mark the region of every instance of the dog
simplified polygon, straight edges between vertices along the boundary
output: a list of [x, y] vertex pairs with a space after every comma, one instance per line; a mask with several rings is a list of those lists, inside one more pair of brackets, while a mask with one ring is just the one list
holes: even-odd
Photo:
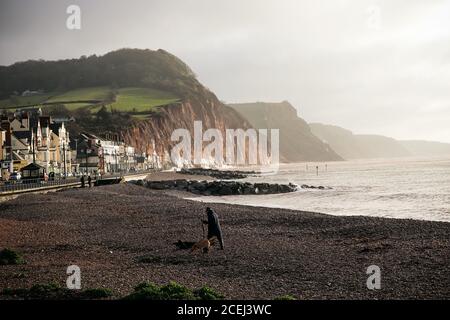
[[217, 239], [216, 237], [213, 237], [209, 239], [205, 238], [199, 241], [193, 245], [190, 251], [192, 253], [198, 250], [202, 250], [204, 254], [205, 253], [208, 253], [211, 247], [215, 243]]

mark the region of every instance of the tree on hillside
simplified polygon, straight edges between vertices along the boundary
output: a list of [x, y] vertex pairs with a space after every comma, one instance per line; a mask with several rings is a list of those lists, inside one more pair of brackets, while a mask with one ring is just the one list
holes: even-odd
[[33, 60], [16, 63], [10, 66], [0, 66], [0, 91], [3, 95], [10, 96], [14, 91], [35, 90], [42, 89], [46, 92], [62, 91], [95, 86], [110, 86], [114, 88], [139, 86], [157, 88], [175, 93], [185, 93], [191, 90], [195, 90], [195, 86], [198, 82], [189, 67], [176, 57], [162, 50], [157, 51], [133, 49], [121, 49], [98, 57], [94, 55], [77, 59], [70, 59], [54, 61], [39, 61]]
[[47, 106], [45, 110], [47, 114], [53, 117], [70, 117], [70, 113], [69, 111], [64, 104], [60, 104], [52, 106]]
[[104, 105], [103, 105], [97, 113], [96, 115], [97, 119], [102, 121], [105, 122], [105, 123], [110, 121], [111, 119], [111, 115], [108, 111]]

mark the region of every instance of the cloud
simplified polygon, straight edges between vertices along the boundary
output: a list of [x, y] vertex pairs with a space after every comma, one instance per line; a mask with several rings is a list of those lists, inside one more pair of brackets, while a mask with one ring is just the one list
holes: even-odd
[[264, 100], [274, 101], [289, 100], [295, 105], [306, 120], [340, 125], [358, 133], [377, 133], [404, 139], [432, 139], [450, 142], [449, 126], [441, 119], [449, 119], [450, 84], [450, 5], [449, 1], [385, 0], [352, 0], [324, 1], [272, 0], [220, 1], [216, 0], [116, 1], [77, 1], [82, 10], [82, 31], [70, 31], [65, 28], [65, 9], [72, 1], [56, 1], [44, 0], [37, 2], [17, 0], [1, 2], [0, 19], [0, 65], [31, 58], [59, 59], [95, 53], [99, 55], [120, 47], [163, 48], [177, 55], [191, 66], [203, 83], [214, 91], [223, 100], [230, 102]]

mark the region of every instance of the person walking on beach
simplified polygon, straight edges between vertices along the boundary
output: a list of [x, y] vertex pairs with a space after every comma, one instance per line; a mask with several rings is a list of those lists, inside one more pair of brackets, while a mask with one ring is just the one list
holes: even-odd
[[221, 249], [223, 250], [224, 248], [222, 233], [218, 217], [218, 215], [209, 207], [206, 208], [207, 220], [202, 220], [203, 224], [208, 224], [208, 232], [207, 239], [211, 239], [212, 237], [216, 237], [219, 241]]
[[92, 186], [92, 179], [90, 175], [88, 177], [88, 185], [90, 189]]
[[82, 175], [80, 180], [81, 182], [81, 188], [84, 188], [85, 186], [85, 179], [84, 175]]

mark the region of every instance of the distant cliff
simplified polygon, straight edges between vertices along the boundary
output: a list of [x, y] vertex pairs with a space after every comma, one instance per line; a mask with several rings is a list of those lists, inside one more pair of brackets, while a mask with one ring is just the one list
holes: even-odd
[[317, 123], [309, 123], [310, 126], [313, 133], [323, 141], [327, 143], [341, 156], [345, 159], [383, 158], [411, 156], [411, 152], [407, 149], [397, 140], [387, 137], [376, 135], [355, 135], [350, 131], [340, 127], [336, 126]]
[[399, 141], [412, 155], [417, 156], [445, 156], [450, 155], [450, 143], [445, 143], [429, 141], [410, 141]]
[[230, 106], [248, 120], [254, 128], [280, 129], [280, 160], [284, 162], [317, 161], [325, 161], [342, 160], [342, 158], [329, 146], [313, 135], [307, 123], [297, 115], [297, 110], [287, 101], [279, 103], [267, 103], [261, 102], [237, 104], [230, 104]]

